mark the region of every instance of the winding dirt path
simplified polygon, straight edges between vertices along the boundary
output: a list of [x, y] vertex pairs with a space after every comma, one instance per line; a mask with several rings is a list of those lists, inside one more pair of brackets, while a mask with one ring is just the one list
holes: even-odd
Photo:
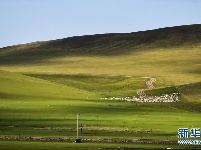
[[[150, 76], [149, 81], [146, 81], [147, 88], [150, 89], [154, 88], [153, 82], [156, 82], [156, 79], [155, 78], [151, 78]], [[145, 91], [145, 89], [141, 89], [136, 92], [139, 96], [146, 96]]]

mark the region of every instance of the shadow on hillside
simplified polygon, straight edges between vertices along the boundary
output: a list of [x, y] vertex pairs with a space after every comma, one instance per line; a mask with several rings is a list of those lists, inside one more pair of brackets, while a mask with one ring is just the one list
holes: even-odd
[[63, 56], [108, 56], [123, 55], [135, 52], [136, 51], [148, 50], [151, 48], [169, 48], [186, 46], [189, 47], [193, 47], [199, 45], [201, 40], [201, 25], [189, 25], [185, 26], [173, 27], [164, 28], [153, 30], [130, 33], [103, 34], [72, 37], [63, 39], [49, 41], [43, 42], [36, 42], [32, 43], [13, 46], [0, 49], [0, 65], [8, 65], [30, 63], [40, 63], [50, 58], [58, 57]]

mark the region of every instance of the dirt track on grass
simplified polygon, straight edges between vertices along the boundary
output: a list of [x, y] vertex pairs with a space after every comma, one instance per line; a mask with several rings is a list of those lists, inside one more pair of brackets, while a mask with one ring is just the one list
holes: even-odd
[[[156, 82], [156, 79], [154, 78], [149, 77], [149, 81], [146, 81], [147, 88], [150, 89], [154, 88], [153, 82]], [[146, 96], [145, 91], [145, 89], [141, 89], [137, 91], [137, 94], [140, 96]]]

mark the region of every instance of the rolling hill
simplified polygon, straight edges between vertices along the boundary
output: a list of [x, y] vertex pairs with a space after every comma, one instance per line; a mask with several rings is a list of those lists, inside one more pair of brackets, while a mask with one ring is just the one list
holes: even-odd
[[[13, 141], [5, 140], [6, 136], [14, 138], [27, 137], [34, 139], [31, 137], [60, 138], [74, 139], [76, 134], [76, 112], [80, 113], [80, 120], [84, 130], [82, 138], [93, 139], [100, 142], [102, 139], [125, 140], [138, 139], [140, 142], [150, 140], [150, 144], [139, 144], [121, 142], [119, 143], [107, 143], [103, 148], [125, 147], [136, 148], [142, 146], [146, 148], [165, 148], [169, 147], [178, 148], [198, 148], [194, 146], [182, 146], [172, 143], [177, 143], [178, 137], [177, 133], [179, 127], [200, 127], [201, 77], [201, 24], [173, 27], [163, 28], [154, 30], [129, 33], [121, 33], [79, 36], [49, 41], [36, 42], [0, 48], [0, 145], [8, 148], [8, 145], [19, 144], [25, 148], [27, 143], [32, 147], [38, 143], [34, 141], [23, 142], [18, 140], [14, 143]], [[137, 90], [145, 89], [146, 94], [153, 96], [159, 96], [163, 94], [168, 94], [180, 92], [179, 101], [170, 103], [141, 103], [116, 100], [104, 100], [103, 97], [118, 97], [137, 96]], [[92, 146], [97, 149], [106, 143], [91, 142], [87, 141], [81, 145], [74, 145], [68, 142], [63, 143], [67, 149], [73, 147], [80, 148], [84, 146], [88, 148]], [[148, 89], [146, 83], [151, 77], [155, 78], [154, 88]], [[40, 141], [37, 147], [43, 149], [45, 142], [48, 150], [51, 146], [52, 142]], [[157, 144], [152, 142], [166, 142], [170, 144]], [[60, 146], [56, 148], [61, 148], [61, 141], [57, 141]]]
[[[22, 61], [28, 61], [30, 56], [37, 56], [39, 60], [45, 57], [53, 57], [67, 55], [85, 56], [86, 55], [101, 55], [105, 56], [112, 55], [124, 54], [136, 51], [138, 49], [166, 48], [189, 47], [187, 48], [196, 47], [201, 47], [201, 27], [200, 23], [195, 25], [189, 25], [173, 27], [162, 28], [153, 30], [144, 31], [129, 33], [125, 33], [105, 34], [93, 35], [79, 36], [49, 41], [39, 42], [35, 42], [31, 43], [5, 47], [0, 49], [1, 63], [3, 63], [3, 58], [11, 58], [17, 56], [13, 62], [16, 63]], [[27, 60], [23, 57], [25, 59], [20, 59], [24, 54], [27, 58], [28, 56]], [[37, 59], [35, 57], [31, 60]]]
[[187, 84], [200, 81], [201, 66], [201, 24], [189, 25], [174, 27], [163, 28], [149, 31], [145, 31], [130, 33], [114, 34], [92, 35], [68, 38], [50, 41], [32, 43], [13, 46], [0, 49], [0, 68], [4, 70], [24, 73], [39, 74], [85, 74], [95, 75], [99, 74], [108, 75], [133, 76], [139, 77], [148, 76], [158, 77], [159, 76], [167, 78], [167, 80], [176, 84]]
[[87, 96], [95, 98], [95, 94], [80, 89], [67, 86], [62, 86], [62, 85], [47, 81], [48, 80], [43, 80], [36, 78], [23, 75], [17, 73], [13, 73], [5, 71], [0, 70], [0, 83], [1, 81], [0, 88], [0, 99], [13, 99], [13, 100], [17, 99], [21, 100], [32, 99], [32, 100], [41, 99], [45, 100], [46, 99], [73, 99], [74, 97], [82, 99], [86, 99]]

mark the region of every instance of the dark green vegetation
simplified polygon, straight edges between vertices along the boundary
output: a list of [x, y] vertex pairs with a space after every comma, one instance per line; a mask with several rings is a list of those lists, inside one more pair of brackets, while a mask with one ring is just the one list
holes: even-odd
[[[184, 127], [190, 128], [194, 127], [201, 128], [200, 124], [201, 120], [201, 75], [201, 25], [192, 25], [126, 34], [111, 34], [76, 37], [52, 41], [40, 42], [14, 46], [0, 49], [0, 136], [24, 136], [47, 137], [67, 137], [74, 138], [76, 135], [76, 112], [80, 113], [80, 122], [83, 126], [83, 138], [135, 139], [172, 140], [177, 140], [177, 128]], [[119, 147], [136, 148], [165, 148], [169, 147], [180, 148], [186, 148], [189, 146], [146, 144], [118, 143], [106, 143], [108, 144], [86, 142], [79, 145], [67, 142], [62, 142], [16, 141], [5, 141], [1, 140], [0, 145], [4, 149], [11, 149], [20, 145], [20, 148], [25, 149], [30, 146], [39, 149], [54, 149], [85, 148], [90, 147], [95, 148], [115, 148]], [[102, 97], [116, 97], [137, 96], [137, 90], [147, 88], [145, 83], [148, 79], [144, 77], [153, 77], [157, 80], [153, 83], [156, 88], [144, 91], [149, 95], [156, 95], [167, 94], [175, 92], [181, 92], [180, 101], [176, 103], [134, 103], [122, 101], [101, 100]]]
[[[125, 143], [122, 145], [122, 143], [102, 143], [92, 142], [76, 144], [77, 143], [61, 142], [52, 142], [30, 141], [0, 141], [0, 145], [2, 149], [7, 149], [11, 150], [16, 149], [25, 150], [30, 149], [28, 150], [33, 150], [37, 149], [42, 150], [46, 149], [49, 150], [53, 150], [57, 149], [62, 150], [76, 149], [80, 150], [93, 149], [98, 149], [102, 150], [107, 149], [118, 149], [116, 148], [122, 149], [122, 146], [127, 147], [129, 149], [134, 149], [136, 150], [141, 149], [145, 149], [148, 147], [150, 148], [148, 149], [165, 149], [170, 146], [168, 145], [158, 145], [148, 144], [148, 146], [147, 145], [139, 144], [135, 144], [135, 146], [132, 145], [134, 144], [129, 143]], [[174, 147], [178, 149], [181, 148], [187, 148], [184, 146], [176, 146]], [[23, 147], [20, 146], [24, 145], [23, 146]]]

